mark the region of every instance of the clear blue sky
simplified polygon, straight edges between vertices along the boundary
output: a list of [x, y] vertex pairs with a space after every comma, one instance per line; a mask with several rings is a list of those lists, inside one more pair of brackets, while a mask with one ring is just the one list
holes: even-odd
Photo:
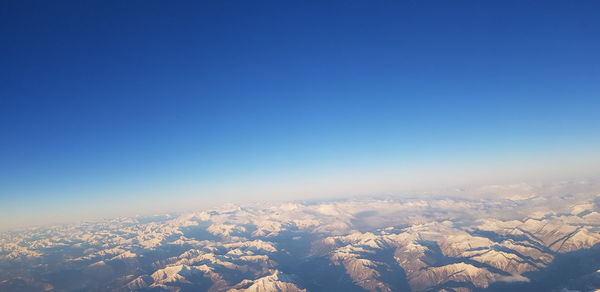
[[[250, 198], [277, 181], [285, 181], [272, 191], [284, 197], [309, 181], [320, 181], [310, 191], [316, 193], [329, 180], [370, 179], [380, 173], [410, 173], [413, 166], [423, 174], [468, 165], [473, 169], [498, 162], [510, 170], [508, 161], [519, 161], [518, 168], [541, 161], [551, 165], [561, 165], [561, 159], [592, 161], [600, 142], [600, 1], [510, 1], [145, 1], [33, 1], [11, 0], [0, 3], [0, 209], [6, 226], [28, 217], [44, 222], [75, 208], [83, 213], [120, 204], [143, 207], [142, 203], [162, 196], [160, 206], [166, 210], [189, 199], [208, 204], [223, 196], [234, 201]], [[342, 191], [352, 195], [352, 187]]]

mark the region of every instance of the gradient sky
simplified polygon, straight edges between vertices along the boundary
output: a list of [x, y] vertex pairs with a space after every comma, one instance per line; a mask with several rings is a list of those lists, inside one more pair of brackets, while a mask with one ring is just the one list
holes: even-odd
[[510, 1], [292, 1], [36, 1], [8, 0], [0, 3], [0, 228], [92, 217], [143, 213], [257, 199], [319, 197], [396, 191], [406, 188], [559, 176], [596, 175], [600, 169], [600, 1]]

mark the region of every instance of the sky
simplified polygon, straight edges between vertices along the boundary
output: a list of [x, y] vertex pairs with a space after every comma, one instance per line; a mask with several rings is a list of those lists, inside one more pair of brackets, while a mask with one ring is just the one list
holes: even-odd
[[447, 0], [401, 1], [228, 1], [44, 1], [8, 0], [0, 5], [0, 229], [28, 225], [205, 207], [226, 202], [316, 198], [395, 192], [422, 187], [600, 175], [600, 1]]

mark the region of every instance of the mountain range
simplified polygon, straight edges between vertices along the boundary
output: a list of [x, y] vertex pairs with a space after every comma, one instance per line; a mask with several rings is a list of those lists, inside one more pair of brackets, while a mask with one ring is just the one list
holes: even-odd
[[465, 291], [600, 291], [600, 184], [592, 179], [538, 184], [497, 185], [417, 193], [409, 195], [389, 195], [330, 200], [231, 205], [189, 213], [129, 217], [67, 225], [39, 227], [0, 233], [0, 291]]

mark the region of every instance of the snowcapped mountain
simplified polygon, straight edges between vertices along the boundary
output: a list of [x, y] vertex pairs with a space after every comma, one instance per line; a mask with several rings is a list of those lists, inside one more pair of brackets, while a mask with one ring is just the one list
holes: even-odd
[[258, 206], [230, 206], [186, 214], [150, 217], [121, 218], [107, 221], [29, 229], [0, 233], [0, 291], [482, 291], [560, 291], [564, 289], [589, 291], [600, 287], [600, 184], [590, 181], [536, 185], [487, 186], [468, 190], [451, 190], [440, 194], [352, 199], [316, 202], [297, 202]]
[[235, 288], [228, 291], [235, 292], [233, 291], [242, 292], [269, 292], [273, 291], [278, 292], [302, 292], [307, 290], [298, 288], [297, 285], [291, 277], [280, 272], [276, 270], [272, 275], [268, 275], [255, 280], [244, 280], [232, 287]]

